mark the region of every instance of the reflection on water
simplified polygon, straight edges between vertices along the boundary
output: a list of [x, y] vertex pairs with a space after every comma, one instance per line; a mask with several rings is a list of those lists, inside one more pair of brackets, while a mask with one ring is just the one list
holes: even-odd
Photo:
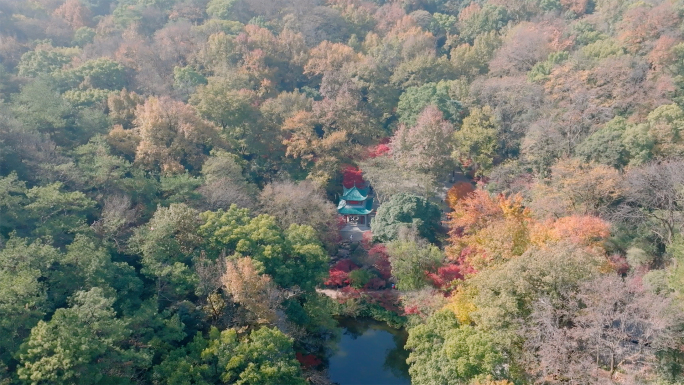
[[409, 353], [403, 349], [407, 336], [407, 332], [391, 328], [383, 323], [367, 319], [344, 318], [339, 320], [343, 333], [339, 342], [329, 361], [329, 376], [332, 381], [341, 385], [410, 385], [410, 381], [406, 359]]

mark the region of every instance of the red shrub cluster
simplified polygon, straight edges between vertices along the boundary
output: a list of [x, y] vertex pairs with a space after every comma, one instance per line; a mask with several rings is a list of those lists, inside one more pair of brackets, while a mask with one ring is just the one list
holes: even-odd
[[419, 315], [422, 313], [417, 305], [412, 305], [410, 306], [404, 307], [404, 315]]
[[466, 247], [462, 249], [459, 255], [456, 259], [456, 264], [460, 267], [460, 271], [463, 276], [477, 273], [477, 271], [468, 261], [472, 259], [477, 253], [476, 249], [470, 246], [466, 246]]
[[308, 369], [317, 367], [318, 366], [322, 363], [321, 359], [312, 354], [305, 355], [299, 352], [296, 352], [296, 358], [304, 368], [308, 368]]
[[382, 307], [386, 310], [398, 313], [401, 313], [402, 310], [400, 301], [399, 296], [397, 291], [389, 290], [382, 290], [384, 291], [370, 292], [366, 293], [369, 302], [380, 305]]
[[458, 279], [462, 280], [464, 277], [461, 271], [461, 266], [454, 264], [448, 264], [439, 268], [436, 273], [426, 272], [427, 278], [431, 280], [433, 285], [438, 288], [442, 288], [446, 286], [451, 282]]
[[327, 286], [342, 287], [350, 284], [348, 272], [360, 268], [349, 259], [344, 259], [337, 262], [329, 271], [329, 278], [323, 283]]
[[386, 144], [380, 144], [370, 149], [369, 156], [371, 158], [375, 158], [379, 156], [383, 155], [389, 152], [390, 151], [390, 147]]
[[350, 284], [348, 273], [346, 272], [330, 269], [328, 279], [323, 283], [327, 286], [341, 287]]
[[386, 246], [383, 244], [379, 244], [369, 248], [368, 253], [369, 257], [372, 262], [373, 266], [379, 273], [381, 277], [386, 280], [391, 277], [391, 266], [389, 260], [389, 256], [387, 252]]
[[401, 305], [399, 298], [399, 294], [397, 291], [391, 290], [367, 291], [356, 289], [350, 286], [346, 286], [339, 290], [340, 295], [336, 298], [339, 303], [344, 303], [351, 299], [360, 299], [362, 298], [369, 303], [378, 305], [389, 311], [395, 312], [399, 314], [403, 311]]
[[347, 273], [351, 271], [360, 268], [354, 262], [349, 259], [345, 259], [338, 261], [333, 267], [333, 269], [342, 271], [347, 272]]
[[372, 278], [364, 285], [364, 289], [369, 290], [380, 290], [385, 288], [387, 284], [387, 282], [381, 278], [375, 277], [373, 278]]

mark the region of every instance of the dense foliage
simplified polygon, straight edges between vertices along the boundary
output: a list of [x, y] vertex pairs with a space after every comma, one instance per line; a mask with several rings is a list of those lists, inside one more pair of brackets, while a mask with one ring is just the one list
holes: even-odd
[[[0, 384], [301, 384], [326, 380], [297, 357], [324, 356], [327, 342], [334, 339], [334, 314], [366, 315], [409, 327], [410, 373], [414, 384], [677, 384], [682, 382], [684, 243], [684, 3], [680, 0], [277, 0], [0, 0]], [[380, 206], [363, 245], [331, 264], [341, 240], [335, 205], [344, 183], [361, 181], [369, 180]], [[325, 284], [351, 298], [341, 305], [316, 291]]]

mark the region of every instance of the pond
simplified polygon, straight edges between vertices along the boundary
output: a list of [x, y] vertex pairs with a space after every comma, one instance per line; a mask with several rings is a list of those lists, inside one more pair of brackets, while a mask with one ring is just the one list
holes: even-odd
[[341, 338], [329, 360], [329, 366], [328, 371], [330, 380], [340, 385], [410, 385], [410, 379], [406, 362], [409, 353], [403, 349], [407, 336], [405, 331], [391, 328], [387, 324], [368, 319], [343, 318], [338, 320], [343, 330]]

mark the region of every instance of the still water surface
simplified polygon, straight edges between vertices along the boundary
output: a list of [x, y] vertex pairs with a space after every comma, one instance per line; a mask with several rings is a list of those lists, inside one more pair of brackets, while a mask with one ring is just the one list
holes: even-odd
[[332, 381], [340, 385], [410, 385], [410, 379], [408, 373], [408, 366], [405, 361], [409, 353], [403, 349], [407, 336], [406, 331], [394, 329], [383, 323], [367, 319], [359, 319], [345, 318], [339, 320], [343, 333], [339, 342], [329, 361], [329, 376]]

